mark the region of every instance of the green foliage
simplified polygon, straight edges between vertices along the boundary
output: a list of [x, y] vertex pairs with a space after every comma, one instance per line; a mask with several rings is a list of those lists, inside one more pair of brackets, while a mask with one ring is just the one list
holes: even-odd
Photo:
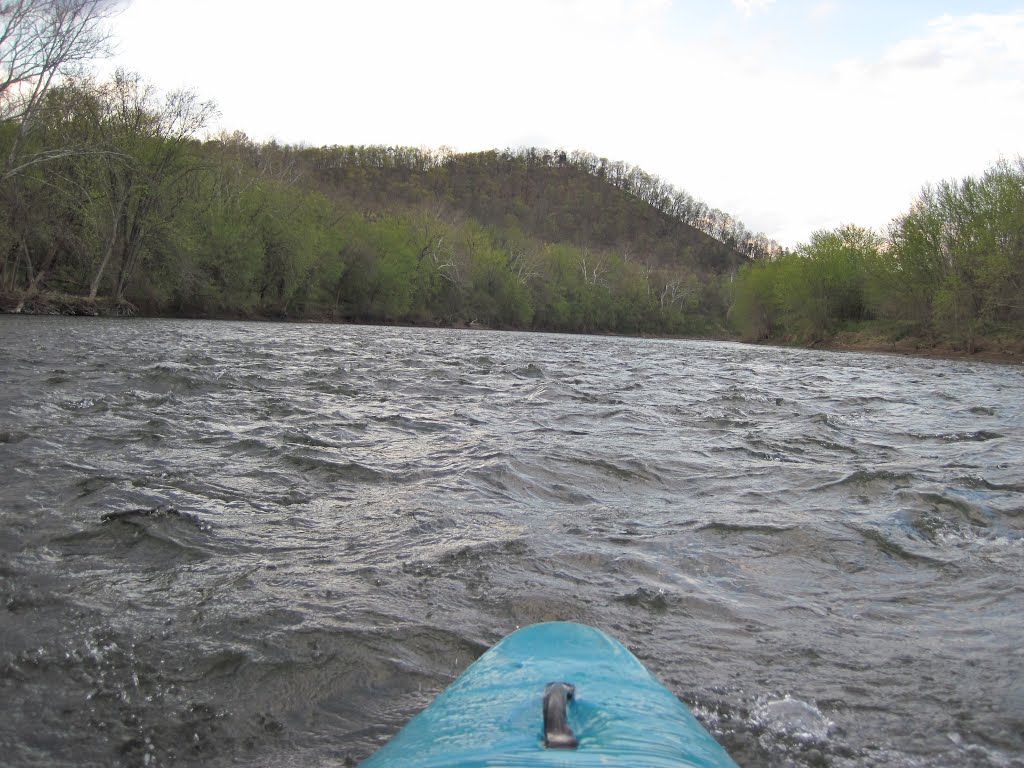
[[896, 269], [902, 278], [905, 312], [937, 333], [958, 340], [965, 348], [972, 349], [976, 333], [995, 324], [1024, 322], [1024, 202], [1024, 159], [1012, 164], [1003, 160], [980, 177], [942, 183], [934, 187], [926, 187], [912, 209], [894, 223], [892, 236]]
[[867, 296], [867, 287], [873, 267], [880, 257], [883, 241], [875, 232], [847, 224], [833, 231], [816, 231], [808, 243], [799, 245], [795, 253], [786, 255], [774, 262], [775, 278], [773, 290], [779, 321], [788, 336], [794, 340], [812, 342], [827, 338], [841, 325], [866, 319], [870, 313]]
[[1024, 159], [1013, 164], [1002, 161], [982, 176], [925, 188], [910, 210], [894, 222], [887, 238], [853, 225], [814, 233], [808, 243], [800, 245], [794, 253], [742, 267], [732, 291], [731, 323], [748, 339], [779, 338], [806, 343], [828, 338], [841, 328], [873, 320], [955, 341], [970, 351], [978, 334], [989, 328], [1021, 327], [1024, 315]]
[[396, 147], [337, 147], [314, 150], [255, 143], [239, 132], [200, 143], [195, 137], [214, 108], [185, 91], [162, 96], [138, 76], [118, 70], [110, 81], [70, 80], [51, 90], [29, 131], [0, 120], [0, 151], [17, 139], [25, 152], [49, 157], [45, 167], [30, 166], [7, 180], [0, 196], [1, 287], [12, 292], [51, 288], [130, 301], [150, 312], [195, 315], [309, 316], [340, 319], [582, 331], [672, 333], [717, 324], [723, 312], [714, 271], [731, 269], [744, 256], [707, 233], [738, 243], [744, 236], [737, 223], [637, 169], [579, 153], [522, 150], [459, 155]]
[[730, 313], [730, 319], [734, 327], [747, 341], [760, 341], [775, 337], [779, 333], [780, 313], [777, 295], [782, 264], [781, 260], [755, 262], [742, 266], [732, 287], [733, 302]]
[[239, 132], [202, 142], [197, 137], [213, 108], [186, 91], [162, 96], [137, 76], [118, 71], [108, 83], [68, 78], [45, 94], [28, 125], [0, 119], [0, 153], [16, 147], [22, 158], [45, 158], [0, 178], [0, 290], [24, 294], [47, 289], [125, 299], [148, 311], [198, 315], [259, 315], [594, 332], [685, 334], [713, 332], [727, 321], [747, 339], [813, 343], [855, 324], [876, 321], [959, 339], [967, 348], [986, 326], [1020, 327], [1024, 317], [1024, 165], [1001, 162], [980, 178], [926, 187], [909, 212], [895, 221], [887, 238], [853, 225], [816, 233], [791, 253], [746, 230], [740, 222], [639, 169], [585, 153], [526, 149], [468, 154], [394, 147], [299, 148], [255, 143]]

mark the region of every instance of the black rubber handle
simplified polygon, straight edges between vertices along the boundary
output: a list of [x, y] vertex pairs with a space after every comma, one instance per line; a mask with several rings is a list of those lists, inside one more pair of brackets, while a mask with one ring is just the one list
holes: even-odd
[[572, 684], [561, 682], [551, 682], [546, 685], [543, 702], [544, 722], [544, 747], [549, 748], [576, 748], [579, 744], [567, 721], [567, 709], [568, 701], [574, 697], [575, 688]]

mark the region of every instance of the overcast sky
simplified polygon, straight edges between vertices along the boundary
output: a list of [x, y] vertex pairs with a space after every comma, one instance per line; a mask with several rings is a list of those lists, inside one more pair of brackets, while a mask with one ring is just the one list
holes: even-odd
[[188, 86], [219, 104], [221, 128], [242, 130], [257, 140], [313, 144], [393, 144], [475, 150], [529, 145], [584, 150], [639, 166], [791, 247], [817, 230], [849, 222], [881, 229], [906, 209], [924, 183], [979, 174], [999, 159], [1024, 155], [1024, 0], [288, 0], [134, 0], [113, 24], [119, 52], [112, 63], [138, 71], [164, 89]]

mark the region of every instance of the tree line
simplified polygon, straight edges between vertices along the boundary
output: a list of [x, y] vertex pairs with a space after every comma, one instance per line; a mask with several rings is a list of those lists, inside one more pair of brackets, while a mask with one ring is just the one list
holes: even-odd
[[162, 93], [138, 74], [121, 70], [101, 80], [80, 65], [106, 51], [105, 21], [115, 6], [96, 0], [24, 0], [0, 5], [0, 63], [8, 77], [0, 89], [0, 146], [6, 159], [0, 185], [0, 300], [8, 310], [21, 311], [49, 292], [108, 301], [115, 311], [211, 316], [293, 317], [633, 333], [694, 333], [721, 326], [726, 308], [722, 277], [747, 259], [736, 244], [750, 238], [739, 223], [637, 168], [581, 153], [531, 148], [468, 154], [400, 147], [300, 147], [254, 142], [242, 133], [206, 135], [217, 108], [190, 90]]
[[969, 349], [979, 336], [1001, 327], [1019, 335], [1024, 321], [1024, 164], [1002, 160], [981, 177], [929, 186], [884, 235], [853, 225], [819, 232], [790, 252], [737, 220], [635, 166], [580, 151], [523, 148], [461, 154], [448, 149], [372, 146], [307, 147], [254, 142], [241, 132], [208, 135], [217, 107], [188, 89], [163, 93], [139, 75], [121, 70], [105, 80], [90, 74], [86, 64], [107, 51], [106, 21], [117, 6], [103, 0], [14, 0], [0, 5], [0, 305], [8, 311], [31, 310], [44, 294], [106, 301], [111, 311], [196, 316], [276, 317], [652, 334], [724, 334], [732, 330], [751, 340], [820, 341], [845, 328], [881, 323], [890, 333], [949, 338]]
[[982, 175], [925, 186], [908, 211], [894, 219], [885, 235], [852, 224], [815, 233], [793, 251], [747, 264], [740, 269], [732, 291], [731, 321], [750, 340], [782, 339], [805, 343], [828, 339], [836, 331], [869, 322], [886, 330], [888, 335], [947, 339], [967, 351], [973, 351], [980, 336], [1002, 332], [1019, 338], [1024, 332], [1024, 158], [1015, 161], [1001, 160]]
[[[119, 311], [196, 316], [259, 316], [632, 333], [696, 333], [720, 321], [726, 311], [720, 280], [666, 237], [648, 239], [679, 251], [674, 263], [657, 263], [630, 249], [645, 238], [626, 227], [605, 240], [583, 236], [580, 220], [561, 221], [584, 193], [570, 169], [562, 169], [565, 204], [555, 211], [560, 239], [537, 238], [529, 222], [549, 218], [554, 209], [534, 205], [533, 215], [518, 197], [497, 191], [494, 198], [520, 212], [480, 220], [459, 204], [465, 198], [480, 208], [503, 183], [480, 170], [478, 156], [453, 156], [444, 166], [443, 183], [407, 172], [424, 154], [410, 149], [402, 165], [368, 176], [362, 163], [370, 150], [351, 151], [340, 185], [314, 173], [323, 150], [255, 143], [239, 132], [202, 138], [216, 108], [187, 90], [162, 94], [138, 75], [120, 70], [105, 82], [87, 75], [68, 77], [50, 88], [34, 110], [32, 127], [19, 139], [22, 124], [13, 119], [0, 122], [0, 147], [21, 141], [21, 154], [39, 161], [23, 163], [2, 182], [0, 290], [17, 297], [17, 310], [45, 290], [112, 301]], [[608, 221], [629, 222], [632, 202], [620, 193], [587, 213], [594, 220], [625, 205], [628, 213], [608, 214]], [[401, 180], [415, 179], [416, 194], [399, 188]], [[708, 238], [703, 247], [724, 246]]]
[[[699, 231], [747, 259], [765, 258], [782, 252], [782, 247], [762, 233], [753, 233], [740, 221], [731, 215], [713, 207], [653, 174], [623, 161], [613, 161], [586, 151], [553, 150], [534, 147], [522, 147], [478, 153], [474, 156], [493, 179], [516, 174], [524, 180], [518, 192], [526, 198], [530, 192], [528, 178], [532, 175], [536, 184], [544, 179], [543, 170], [576, 169], [640, 201], [650, 208]], [[466, 157], [444, 147], [438, 149], [378, 146], [347, 146], [313, 149], [313, 164], [318, 171], [368, 169], [377, 172], [405, 171], [408, 176], [428, 174], [432, 171], [466, 165]]]

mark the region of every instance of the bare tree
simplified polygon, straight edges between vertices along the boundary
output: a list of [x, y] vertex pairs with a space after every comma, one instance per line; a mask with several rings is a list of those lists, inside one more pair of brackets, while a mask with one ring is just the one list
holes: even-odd
[[520, 284], [524, 286], [528, 285], [540, 276], [543, 260], [541, 255], [536, 249], [523, 245], [515, 244], [509, 250], [507, 256], [507, 266]]
[[39, 162], [40, 158], [30, 158], [19, 163], [20, 150], [46, 93], [60, 74], [108, 52], [109, 33], [105, 23], [116, 10], [117, 2], [110, 0], [0, 0], [0, 121], [17, 121], [18, 127], [5, 158], [3, 178], [16, 174], [26, 166]]
[[109, 159], [101, 175], [108, 222], [105, 248], [90, 285], [89, 298], [97, 296], [106, 269], [113, 259], [118, 266], [113, 297], [123, 302], [125, 288], [142, 261], [145, 241], [152, 231], [169, 223], [175, 211], [188, 196], [187, 183], [204, 167], [194, 155], [196, 137], [217, 114], [215, 104], [200, 99], [195, 92], [186, 90], [173, 91], [161, 98], [154, 86], [135, 73], [118, 70], [103, 93], [102, 139]]
[[595, 286], [600, 284], [604, 285], [604, 275], [608, 272], [608, 268], [604, 254], [600, 254], [592, 255], [588, 248], [584, 248], [579, 256], [578, 265], [581, 271], [584, 283]]

